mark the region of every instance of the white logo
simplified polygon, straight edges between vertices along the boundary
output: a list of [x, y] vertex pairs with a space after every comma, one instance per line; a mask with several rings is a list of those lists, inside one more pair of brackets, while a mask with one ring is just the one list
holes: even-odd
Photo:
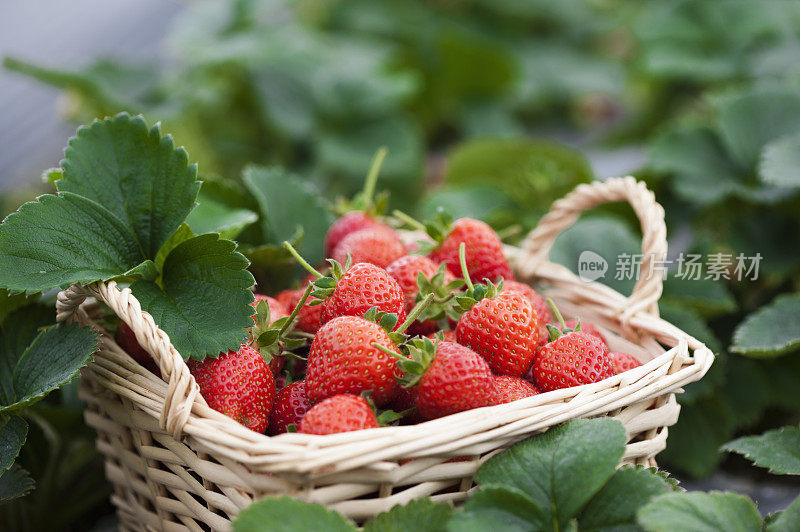
[[580, 279], [586, 282], [590, 282], [604, 277], [608, 269], [608, 263], [602, 256], [590, 250], [586, 250], [580, 253], [578, 261], [578, 275]]

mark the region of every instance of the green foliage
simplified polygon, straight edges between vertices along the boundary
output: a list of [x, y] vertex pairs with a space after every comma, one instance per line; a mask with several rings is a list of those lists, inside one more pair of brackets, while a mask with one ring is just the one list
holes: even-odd
[[234, 532], [264, 532], [268, 530], [278, 532], [293, 532], [299, 530], [317, 530], [329, 532], [353, 532], [357, 529], [337, 512], [330, 510], [319, 504], [303, 502], [286, 496], [277, 498], [268, 498], [256, 503], [252, 504], [238, 514], [233, 526]]
[[709, 493], [694, 492], [690, 493], [669, 493], [657, 497], [639, 510], [637, 520], [639, 525], [649, 532], [665, 532], [677, 530], [690, 530], [698, 532], [716, 532], [720, 530], [735, 532], [759, 532], [762, 527], [762, 520], [753, 502], [745, 496], [732, 493], [711, 492]]
[[35, 484], [34, 480], [29, 477], [29, 473], [23, 468], [16, 466], [12, 466], [12, 468], [4, 472], [0, 478], [0, 501], [7, 501], [25, 496], [33, 489]]
[[800, 523], [800, 496], [798, 496], [786, 510], [779, 512], [777, 516], [771, 515], [767, 520], [766, 532], [791, 532], [796, 529], [798, 523]]
[[800, 295], [794, 294], [779, 297], [773, 303], [758, 310], [737, 326], [734, 335], [731, 350], [752, 357], [775, 357], [797, 349], [800, 344]]
[[[254, 283], [253, 277], [246, 269], [249, 263], [243, 255], [235, 251], [235, 244], [212, 233], [193, 237], [177, 245], [166, 258], [162, 267], [160, 281], [138, 280], [131, 285], [131, 289], [145, 310], [151, 314], [159, 327], [169, 334], [171, 342], [183, 356], [201, 359], [207, 356], [215, 356], [230, 349], [236, 350], [246, 337], [246, 328], [252, 324], [250, 303], [255, 299], [249, 289]], [[220, 310], [226, 309], [224, 321]]]
[[784, 427], [779, 429], [766, 432], [758, 436], [748, 436], [737, 439], [726, 444], [723, 449], [731, 452], [735, 452], [743, 455], [760, 467], [768, 468], [771, 474], [779, 474], [800, 475], [800, 427]]
[[7, 420], [0, 428], [0, 476], [2, 476], [14, 463], [21, 448], [24, 445], [28, 430], [28, 425], [21, 417], [15, 416]]
[[396, 506], [387, 512], [380, 514], [365, 525], [364, 532], [405, 532], [409, 530], [414, 530], [420, 532], [444, 532], [448, 521], [453, 512], [452, 507], [446, 504], [433, 502], [429, 499], [422, 499], [409, 502], [406, 506]]

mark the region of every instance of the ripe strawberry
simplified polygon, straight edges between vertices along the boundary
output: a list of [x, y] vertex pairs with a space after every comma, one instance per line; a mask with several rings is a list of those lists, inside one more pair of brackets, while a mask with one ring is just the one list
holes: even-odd
[[449, 342], [457, 343], [457, 336], [455, 330], [442, 330], [430, 334], [426, 336], [432, 340], [439, 340], [438, 336], [440, 333], [442, 337], [441, 340]]
[[191, 372], [200, 388], [201, 393], [210, 407], [230, 417], [250, 429], [261, 433], [265, 433], [276, 392], [274, 377], [267, 364], [257, 350], [247, 345], [242, 345], [238, 352], [230, 351], [215, 358], [208, 357], [201, 361], [190, 359], [187, 363]]
[[118, 328], [115, 337], [117, 344], [135, 360], [143, 365], [154, 362], [150, 355], [138, 342], [133, 331], [124, 321], [120, 320]]
[[[260, 294], [254, 294], [255, 299], [252, 304], [254, 310], [260, 301], [264, 301], [267, 303], [270, 313], [270, 323], [274, 322], [281, 318], [289, 315], [288, 307], [283, 303], [277, 299], [272, 297]], [[255, 314], [253, 316], [255, 320]]]
[[458, 343], [469, 347], [485, 358], [494, 373], [519, 377], [531, 364], [539, 338], [539, 322], [531, 305], [525, 297], [516, 292], [507, 292], [480, 300], [460, 317], [457, 325], [456, 332]]
[[434, 343], [427, 339], [415, 339], [408, 347], [409, 357], [398, 362], [398, 366], [405, 371], [403, 379], [405, 386], [415, 387], [415, 398], [418, 415], [425, 419], [433, 419], [475, 408], [496, 404], [496, 395], [492, 373], [486, 362], [481, 356], [465, 346], [456, 343], [439, 341]]
[[613, 368], [616, 374], [622, 373], [637, 367], [641, 366], [641, 362], [630, 354], [619, 352], [612, 352], [608, 354]]
[[379, 427], [377, 419], [371, 407], [363, 397], [350, 394], [339, 394], [328, 398], [309, 409], [303, 417], [299, 426], [299, 432], [310, 434], [324, 435]]
[[[588, 322], [580, 321], [580, 332], [593, 336], [600, 340], [603, 344], [607, 345], [607, 341], [600, 331], [595, 326]], [[575, 330], [578, 325], [579, 320], [573, 319], [569, 319], [564, 322], [564, 327]]]
[[558, 321], [563, 325], [561, 330], [549, 324], [550, 341], [538, 351], [533, 364], [533, 376], [537, 388], [544, 392], [601, 381], [615, 374], [607, 345], [595, 336], [568, 328], [559, 312], [554, 308]]
[[540, 325], [539, 330], [539, 340], [537, 349], [542, 347], [547, 342], [548, 333], [546, 325], [552, 318], [549, 306], [542, 296], [527, 284], [511, 280], [503, 283], [503, 292], [509, 292], [513, 291], [519, 293], [527, 298], [536, 313]]
[[275, 404], [269, 419], [269, 435], [275, 435], [287, 432], [289, 425], [299, 426], [301, 419], [311, 406], [306, 397], [305, 382], [301, 380], [288, 385], [277, 393]]
[[325, 299], [321, 306], [320, 323], [324, 325], [334, 318], [341, 316], [363, 316], [370, 308], [375, 307], [384, 312], [397, 314], [399, 323], [404, 321], [406, 316], [405, 299], [402, 290], [398, 284], [384, 269], [369, 263], [360, 263], [352, 266], [342, 273], [329, 297]]
[[350, 254], [353, 263], [370, 263], [383, 268], [406, 254], [405, 248], [397, 234], [393, 229], [386, 227], [363, 229], [349, 234], [341, 240], [332, 253], [332, 259], [344, 264]]
[[497, 400], [498, 404], [508, 403], [531, 396], [539, 394], [539, 390], [529, 382], [520, 378], [502, 375], [494, 377], [494, 382], [497, 393]]
[[[435, 262], [446, 264], [451, 273], [458, 276], [461, 274], [459, 259], [459, 247], [461, 243], [466, 243], [466, 260], [470, 278], [474, 282], [483, 282], [484, 278], [494, 282], [501, 278], [508, 280], [514, 280], [508, 261], [503, 253], [502, 244], [496, 233], [484, 222], [468, 218], [462, 218], [451, 224], [444, 223], [445, 228], [432, 236], [440, 243], [428, 256]], [[448, 221], [443, 217], [444, 222]]]
[[[301, 331], [311, 334], [315, 334], [320, 326], [320, 321], [321, 305], [310, 305], [316, 298], [310, 295], [306, 302], [297, 314], [295, 328]], [[299, 289], [295, 290], [286, 290], [276, 295], [276, 299], [282, 302], [287, 309], [293, 309], [298, 304], [304, 293], [305, 289]]]
[[381, 227], [389, 228], [365, 213], [361, 211], [352, 211], [345, 214], [334, 222], [328, 230], [324, 243], [325, 256], [331, 256], [331, 254], [336, 247], [344, 238], [350, 234], [360, 230]]
[[391, 400], [396, 393], [398, 385], [396, 379], [399, 373], [393, 357], [371, 344], [377, 343], [394, 352], [399, 353], [388, 333], [377, 324], [360, 317], [350, 316], [340, 316], [324, 324], [316, 334], [311, 346], [306, 371], [306, 387], [308, 399], [313, 403], [332, 396], [345, 393], [356, 394], [369, 390], [376, 405], [380, 406]]
[[[418, 275], [421, 274], [428, 278], [432, 277], [437, 271], [438, 265], [425, 256], [419, 255], [406, 255], [397, 259], [387, 266], [386, 270], [398, 283], [405, 296], [405, 302], [407, 311], [411, 309], [416, 302], [417, 295], [419, 292], [418, 279]], [[447, 282], [454, 280], [455, 276], [447, 272]]]

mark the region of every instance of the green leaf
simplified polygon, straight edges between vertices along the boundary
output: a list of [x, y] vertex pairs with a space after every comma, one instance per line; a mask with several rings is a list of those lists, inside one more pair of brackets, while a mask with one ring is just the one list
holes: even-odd
[[261, 210], [261, 218], [264, 232], [272, 243], [281, 243], [285, 240], [294, 240], [298, 231], [298, 227], [302, 227], [303, 239], [299, 250], [302, 255], [313, 264], [321, 261], [324, 238], [328, 228], [332, 222], [332, 217], [324, 200], [316, 190], [296, 176], [277, 168], [267, 168], [250, 166], [244, 171], [244, 182], [257, 201]]
[[771, 474], [781, 474], [800, 475], [800, 427], [783, 427], [779, 429], [768, 431], [761, 435], [741, 437], [726, 444], [721, 449], [741, 454], [758, 466], [768, 468]]
[[446, 186], [434, 190], [422, 199], [418, 208], [420, 219], [432, 219], [440, 207], [455, 218], [468, 217], [484, 220], [491, 224], [496, 218], [500, 218], [505, 212], [513, 208], [513, 204], [506, 194], [488, 186], [470, 186], [458, 187]]
[[593, 175], [589, 163], [579, 151], [549, 140], [517, 139], [512, 140], [492, 139], [469, 141], [461, 144], [449, 155], [445, 183], [450, 186], [484, 186], [490, 182], [508, 197], [520, 205], [541, 213], [546, 212], [553, 201], [563, 196], [578, 184], [591, 181]]
[[0, 324], [0, 374], [0, 404], [10, 404], [15, 401], [14, 380], [14, 371], [19, 359], [37, 335], [39, 328], [53, 324], [55, 320], [54, 308], [42, 305], [28, 305], [17, 310], [8, 315]]
[[167, 257], [172, 250], [180, 244], [196, 236], [187, 223], [183, 223], [170, 237], [162, 246], [159, 250], [155, 258], [155, 263], [159, 272], [163, 269], [163, 265]]
[[97, 348], [97, 333], [90, 328], [73, 325], [60, 324], [40, 333], [22, 354], [17, 361], [13, 371], [13, 386], [14, 396], [13, 401], [5, 401], [0, 407], [0, 413], [13, 413], [38, 401], [51, 391], [67, 383], [75, 377], [82, 366], [86, 364]]
[[198, 198], [198, 204], [189, 214], [186, 221], [194, 233], [199, 234], [214, 232], [219, 233], [222, 238], [233, 239], [246, 227], [257, 221], [259, 215], [248, 209], [231, 207], [207, 194], [202, 189]]
[[58, 195], [42, 195], [37, 201], [24, 204], [17, 212], [10, 214], [0, 226], [0, 285], [11, 290], [34, 292], [79, 282], [86, 283], [122, 275], [146, 260], [132, 231], [108, 210], [93, 201], [64, 191]]
[[719, 353], [722, 349], [722, 344], [706, 323], [701, 314], [683, 304], [677, 304], [671, 299], [667, 298], [666, 302], [660, 302], [659, 307], [661, 317], [704, 343], [715, 353]]
[[246, 335], [246, 328], [253, 324], [252, 318], [253, 310], [250, 304], [254, 299], [250, 287], [255, 283], [252, 275], [247, 271], [248, 261], [243, 255], [235, 250], [235, 244], [212, 233], [194, 237], [179, 244], [171, 251], [164, 262], [160, 286], [153, 282], [141, 280], [134, 283], [130, 288], [145, 310], [151, 314], [156, 322], [170, 337], [171, 342], [184, 358], [202, 359], [207, 355], [214, 356], [232, 349], [237, 351]]
[[525, 532], [555, 529], [556, 525], [553, 521], [548, 520], [548, 511], [537, 502], [520, 490], [508, 486], [486, 485], [477, 490], [464, 505], [463, 511], [454, 513], [448, 524], [448, 532], [484, 532], [488, 530], [501, 530], [505, 532]]
[[691, 492], [689, 493], [671, 493], [659, 496], [638, 511], [637, 518], [639, 525], [649, 532], [672, 532], [678, 530], [697, 532], [717, 532], [723, 530], [727, 532], [759, 532], [761, 528], [761, 518], [752, 501], [746, 496], [728, 492]]
[[565, 266], [574, 272], [578, 273], [579, 260], [584, 252], [588, 251], [598, 254], [607, 264], [608, 268], [603, 275], [595, 280], [624, 294], [630, 294], [637, 278], [638, 265], [634, 265], [634, 256], [641, 254], [640, 237], [636, 236], [627, 224], [615, 217], [605, 216], [594, 216], [579, 220], [571, 227], [558, 236], [550, 252], [550, 260]]
[[582, 511], [578, 519], [580, 531], [611, 531], [620, 532], [637, 530], [635, 523], [636, 512], [642, 506], [646, 504], [656, 496], [671, 491], [665, 480], [652, 470], [639, 467], [624, 466], [615, 472], [611, 478], [589, 502]]
[[751, 314], [742, 322], [738, 325], [734, 333], [731, 350], [751, 357], [762, 358], [772, 358], [792, 351], [800, 347], [800, 294], [787, 294], [778, 297], [773, 302]]
[[356, 528], [339, 513], [328, 509], [320, 504], [302, 502], [286, 496], [276, 498], [266, 498], [250, 505], [239, 513], [233, 523], [233, 531], [238, 532], [294, 532], [302, 530], [329, 532], [356, 532]]
[[800, 95], [793, 91], [768, 89], [745, 92], [721, 98], [718, 103], [720, 113], [718, 127], [721, 137], [725, 143], [729, 154], [735, 160], [745, 169], [756, 169], [764, 146], [775, 139], [800, 132]]
[[95, 201], [110, 211], [134, 232], [143, 257], [154, 258], [160, 247], [180, 225], [192, 209], [200, 187], [196, 166], [188, 164], [188, 155], [183, 148], [175, 148], [171, 136], [162, 136], [159, 124], [149, 130], [143, 118], [122, 114], [81, 127], [65, 151], [66, 158], [62, 163], [64, 170], [63, 178], [57, 182], [58, 191], [74, 193]]
[[0, 429], [0, 475], [6, 472], [13, 464], [20, 450], [24, 444], [27, 436], [28, 426], [24, 419], [18, 416], [13, 416]]
[[314, 149], [322, 172], [336, 176], [349, 185], [348, 189], [356, 190], [360, 189], [375, 152], [382, 146], [388, 147], [388, 155], [382, 167], [379, 186], [393, 189], [405, 194], [412, 192], [421, 175], [424, 149], [420, 133], [415, 125], [404, 116], [398, 115], [362, 122], [347, 121], [344, 125], [322, 129], [319, 133]]
[[795, 532], [800, 521], [800, 495], [791, 504], [791, 505], [779, 514], [775, 519], [770, 521], [766, 527], [766, 532]]
[[663, 300], [671, 302], [692, 310], [704, 317], [711, 317], [731, 313], [737, 309], [736, 302], [723, 281], [715, 281], [711, 279], [686, 279], [681, 277], [669, 276], [664, 282]]
[[780, 138], [767, 144], [762, 152], [759, 167], [759, 176], [765, 183], [782, 187], [800, 187], [800, 134]]
[[0, 475], [0, 501], [6, 501], [27, 495], [33, 489], [35, 484], [33, 480], [29, 477], [29, 473], [24, 469], [18, 466], [15, 466]]
[[444, 532], [448, 521], [453, 512], [452, 507], [446, 504], [433, 502], [429, 499], [421, 499], [410, 502], [403, 506], [396, 506], [387, 512], [382, 513], [364, 526], [364, 532], [405, 532], [412, 530], [419, 532]]
[[614, 473], [616, 467], [623, 453], [626, 440], [624, 428], [617, 420], [606, 419], [574, 420], [520, 443], [492, 458], [479, 469], [476, 479], [481, 484], [491, 484], [515, 488], [528, 495], [545, 513], [545, 523], [556, 523], [565, 526]]
[[36, 301], [40, 297], [38, 293], [30, 295], [23, 293], [19, 293], [11, 294], [7, 289], [0, 289], [0, 324], [11, 313], [22, 307], [26, 306]]

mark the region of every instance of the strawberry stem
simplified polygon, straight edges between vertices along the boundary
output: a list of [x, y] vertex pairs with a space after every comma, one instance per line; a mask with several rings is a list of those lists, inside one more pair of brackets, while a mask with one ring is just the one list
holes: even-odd
[[466, 246], [463, 241], [459, 246], [459, 259], [463, 278], [467, 285], [469, 291], [471, 294], [474, 290], [474, 286], [471, 281], [469, 273], [466, 262]]
[[399, 210], [395, 209], [392, 214], [396, 218], [407, 225], [413, 228], [421, 231], [426, 232], [426, 226], [421, 222], [415, 219], [409, 215]]
[[408, 360], [403, 355], [392, 350], [382, 345], [377, 342], [371, 342], [371, 346], [383, 352], [400, 360]]
[[566, 325], [564, 320], [560, 312], [556, 306], [551, 298], [548, 298], [547, 301], [554, 313], [561, 326], [562, 330], [566, 328]]
[[363, 212], [370, 212], [373, 206], [375, 188], [380, 171], [388, 152], [387, 147], [380, 147], [374, 156], [370, 166], [362, 193], [363, 207]]
[[315, 275], [318, 279], [325, 276], [317, 270], [306, 261], [288, 241], [284, 241], [283, 245], [298, 262], [302, 266], [313, 275]]
[[297, 304], [293, 309], [287, 320], [284, 324], [279, 333], [279, 337], [282, 337], [287, 330], [293, 325], [301, 308], [303, 307], [307, 300], [313, 288], [313, 284], [309, 283], [301, 298]]
[[429, 305], [435, 294], [429, 293], [421, 302], [417, 303], [408, 315], [406, 319], [394, 332], [399, 333], [403, 333]]

